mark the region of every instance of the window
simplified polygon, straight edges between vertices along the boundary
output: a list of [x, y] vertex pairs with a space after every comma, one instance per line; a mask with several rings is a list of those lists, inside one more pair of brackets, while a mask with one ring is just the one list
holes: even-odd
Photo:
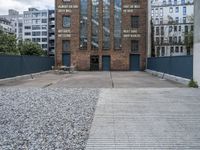
[[157, 57], [161, 56], [160, 55], [160, 47], [157, 47]]
[[173, 7], [170, 7], [169, 10], [170, 13], [173, 13]]
[[139, 16], [132, 16], [131, 19], [131, 27], [134, 28], [139, 28]]
[[42, 44], [42, 48], [45, 49], [47, 48], [47, 44]]
[[25, 36], [30, 36], [31, 34], [31, 32], [25, 32]]
[[47, 38], [42, 38], [42, 42], [47, 42]]
[[194, 26], [192, 24], [191, 26], [191, 31], [195, 30], [194, 29]]
[[163, 18], [160, 18], [160, 24], [163, 24]]
[[47, 19], [42, 19], [42, 23], [47, 23]]
[[177, 32], [177, 26], [174, 26], [174, 32]]
[[162, 47], [161, 55], [164, 56], [165, 56], [165, 47]]
[[32, 17], [39, 17], [40, 15], [40, 13], [32, 13]]
[[46, 30], [47, 29], [47, 25], [42, 25], [42, 30]]
[[169, 37], [169, 43], [172, 44], [173, 40], [173, 38], [171, 37]]
[[179, 44], [181, 44], [182, 40], [180, 35], [179, 38]]
[[151, 14], [152, 18], [154, 15], [154, 9], [152, 9], [151, 12], [152, 16]]
[[183, 15], [186, 15], [187, 11], [187, 9], [185, 5], [183, 8]]
[[34, 24], [40, 24], [41, 22], [41, 20], [39, 19], [33, 19], [32, 22]]
[[179, 21], [179, 17], [176, 17], [176, 22], [178, 25]]
[[176, 47], [175, 50], [176, 53], [179, 53], [179, 47]]
[[63, 40], [62, 42], [63, 48], [63, 52], [67, 52], [70, 51], [70, 41], [68, 40]]
[[183, 17], [183, 23], [186, 23], [186, 17]]
[[161, 37], [161, 44], [164, 44], [164, 37]]
[[173, 43], [177, 44], [177, 37], [174, 37], [173, 42]]
[[42, 17], [47, 17], [47, 12], [42, 12]]
[[183, 53], [183, 47], [180, 47], [180, 52]]
[[31, 20], [27, 19], [25, 19], [24, 22], [24, 24], [30, 24], [31, 22]]
[[176, 7], [175, 12], [178, 13], [179, 11], [179, 7]]
[[32, 30], [40, 30], [40, 25], [33, 25], [32, 28]]
[[99, 24], [98, 26], [99, 22], [99, 0], [92, 0], [92, 19], [96, 21], [92, 23], [92, 46], [91, 44], [92, 49], [98, 50], [99, 46]]
[[21, 23], [19, 23], [18, 26], [21, 27], [24, 25]]
[[162, 18], [163, 14], [163, 8], [160, 8], [160, 15]]
[[180, 27], [179, 25], [179, 31], [183, 30], [182, 29], [181, 25]]
[[122, 0], [114, 0], [114, 45], [115, 49], [121, 49], [121, 40], [122, 34], [121, 35], [122, 28], [121, 30], [122, 26], [122, 22], [121, 24], [122, 16], [122, 7], [121, 9], [122, 5]]
[[171, 47], [170, 49], [170, 53], [174, 53], [174, 47]]
[[71, 24], [71, 20], [70, 16], [64, 16], [63, 19], [63, 27], [66, 28], [70, 28]]
[[40, 32], [32, 32], [32, 36], [40, 36]]
[[27, 30], [31, 29], [31, 26], [26, 26], [24, 27], [26, 31]]
[[169, 33], [171, 33], [173, 29], [173, 27], [171, 26], [169, 26]]
[[161, 35], [164, 35], [164, 27], [161, 27]]
[[136, 6], [137, 5], [140, 3], [140, 0], [133, 0], [133, 2]]
[[156, 27], [156, 35], [159, 35], [160, 31], [159, 32], [159, 27]]
[[131, 43], [131, 51], [137, 53], [139, 52], [139, 41], [137, 40], [132, 40]]
[[40, 38], [34, 38], [33, 37], [32, 42], [40, 42]]
[[159, 37], [156, 37], [156, 44], [159, 45], [160, 44], [160, 40]]
[[188, 33], [188, 26], [185, 26], [185, 33]]
[[45, 31], [43, 31], [42, 34], [42, 36], [47, 36], [47, 32]]
[[109, 50], [110, 48], [110, 5], [111, 3], [110, 2], [112, 1], [108, 0], [103, 0], [103, 30], [104, 28], [103, 33], [103, 49], [105, 50]]
[[83, 49], [87, 49], [87, 45], [88, 37], [87, 38], [88, 32], [88, 0], [80, 0], [80, 48]]

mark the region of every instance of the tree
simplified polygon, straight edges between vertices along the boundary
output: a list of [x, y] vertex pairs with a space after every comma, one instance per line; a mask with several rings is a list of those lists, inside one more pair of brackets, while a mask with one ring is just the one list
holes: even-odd
[[191, 52], [193, 48], [193, 45], [194, 41], [193, 40], [194, 38], [193, 33], [194, 35], [193, 31], [188, 31], [190, 32], [185, 33], [185, 43], [187, 51], [187, 54], [190, 55], [191, 55]]
[[[194, 41], [193, 42], [194, 38], [194, 33], [192, 28], [191, 30], [187, 32], [186, 31], [184, 35], [185, 39], [185, 44], [187, 51], [187, 55], [191, 55], [192, 53]], [[194, 15], [189, 16], [187, 17], [190, 23], [194, 23]]]
[[19, 42], [18, 47], [19, 50], [21, 55], [30, 55], [28, 56], [32, 55], [39, 56], [44, 56], [45, 54], [45, 53], [39, 44], [28, 41], [24, 41], [26, 42]]
[[0, 34], [0, 52], [1, 54], [14, 55], [18, 55], [20, 54], [18, 49], [17, 48], [17, 40], [15, 36], [10, 34], [7, 34], [1, 31]]

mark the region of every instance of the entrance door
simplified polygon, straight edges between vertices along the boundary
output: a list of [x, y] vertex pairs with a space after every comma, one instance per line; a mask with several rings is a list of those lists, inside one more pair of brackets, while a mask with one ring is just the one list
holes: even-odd
[[110, 56], [103, 56], [102, 59], [102, 67], [103, 71], [110, 71], [110, 60], [111, 62]]
[[90, 70], [93, 71], [99, 71], [99, 56], [91, 56], [90, 61]]
[[64, 66], [70, 66], [71, 64], [71, 58], [70, 54], [66, 53], [63, 53], [62, 56], [62, 61]]
[[131, 54], [130, 57], [130, 71], [140, 71], [140, 55], [138, 54]]

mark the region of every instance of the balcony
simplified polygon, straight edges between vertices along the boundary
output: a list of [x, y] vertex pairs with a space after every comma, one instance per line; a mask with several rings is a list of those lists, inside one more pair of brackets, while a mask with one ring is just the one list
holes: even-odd
[[55, 35], [53, 35], [48, 38], [51, 40], [55, 40]]
[[48, 16], [51, 18], [55, 18], [55, 14], [52, 14]]
[[50, 47], [52, 48], [56, 46], [55, 45], [54, 43], [50, 43], [49, 46]]
[[55, 28], [53, 28], [49, 30], [49, 33], [55, 33]]
[[55, 25], [55, 21], [50, 21], [49, 24], [51, 25]]

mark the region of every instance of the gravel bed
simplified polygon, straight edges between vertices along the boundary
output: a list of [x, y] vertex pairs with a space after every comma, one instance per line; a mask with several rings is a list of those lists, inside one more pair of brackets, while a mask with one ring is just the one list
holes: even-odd
[[23, 89], [9, 88], [4, 89], [0, 89], [0, 149], [7, 150], [56, 150], [54, 149], [63, 150], [81, 150], [85, 148], [92, 122], [95, 109], [99, 94], [99, 89], [64, 89], [60, 88], [54, 89], [49, 88], [43, 89], [35, 88]]

